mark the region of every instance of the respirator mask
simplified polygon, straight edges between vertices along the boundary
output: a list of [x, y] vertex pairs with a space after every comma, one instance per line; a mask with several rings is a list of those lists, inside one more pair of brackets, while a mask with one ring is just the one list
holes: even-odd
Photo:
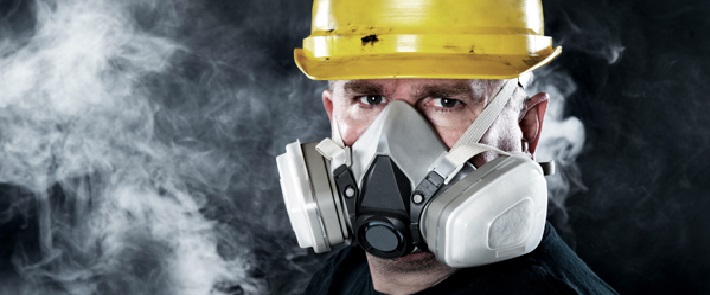
[[[330, 250], [332, 246], [346, 242], [359, 246], [376, 257], [397, 258], [418, 251], [430, 251], [442, 262], [451, 267], [467, 267], [483, 265], [520, 256], [534, 250], [542, 238], [546, 216], [547, 194], [543, 169], [526, 154], [505, 152], [478, 142], [512, 96], [516, 83], [507, 83], [451, 150], [447, 150], [426, 120], [412, 107], [402, 101], [394, 101], [387, 105], [355, 143], [348, 148], [341, 143], [336, 125], [333, 139], [326, 139], [318, 143], [301, 143], [297, 141], [286, 146], [286, 152], [276, 157], [283, 195], [289, 217], [301, 248], [312, 248], [318, 253]], [[497, 151], [501, 156], [476, 169], [467, 160], [485, 151]]]

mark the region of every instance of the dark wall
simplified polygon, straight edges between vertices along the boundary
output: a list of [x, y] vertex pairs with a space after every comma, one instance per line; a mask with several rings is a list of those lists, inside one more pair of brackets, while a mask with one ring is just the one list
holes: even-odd
[[[578, 159], [587, 189], [571, 196], [568, 201], [572, 233], [566, 236], [580, 254], [608, 282], [624, 294], [707, 294], [710, 290], [710, 257], [705, 249], [709, 244], [710, 221], [705, 217], [710, 204], [708, 196], [710, 155], [710, 118], [704, 113], [710, 106], [706, 95], [710, 89], [709, 66], [710, 36], [705, 29], [709, 24], [710, 2], [700, 1], [545, 1], [548, 33], [565, 38], [566, 51], [558, 63], [567, 70], [578, 83], [579, 89], [568, 101], [568, 112], [584, 121], [587, 136], [585, 150]], [[612, 64], [607, 63], [603, 53], [614, 44], [626, 48], [619, 60]]]

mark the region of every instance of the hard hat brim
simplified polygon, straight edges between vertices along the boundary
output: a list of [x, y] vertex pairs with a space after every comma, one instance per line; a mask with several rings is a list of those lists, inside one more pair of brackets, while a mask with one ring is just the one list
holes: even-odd
[[468, 79], [504, 79], [517, 78], [523, 73], [533, 70], [548, 63], [561, 53], [561, 47], [552, 48], [550, 37], [529, 35], [497, 36], [448, 36], [444, 38], [412, 35], [397, 35], [385, 36], [379, 35], [369, 39], [363, 38], [324, 36], [311, 36], [303, 40], [304, 47], [294, 49], [294, 59], [299, 69], [310, 78], [316, 80], [335, 80], [413, 78]]

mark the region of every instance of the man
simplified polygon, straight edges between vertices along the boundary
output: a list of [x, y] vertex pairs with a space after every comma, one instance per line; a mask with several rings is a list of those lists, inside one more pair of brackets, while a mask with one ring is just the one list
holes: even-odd
[[[530, 71], [550, 61], [560, 52], [542, 32], [542, 11], [538, 1], [355, 1], [315, 0], [312, 35], [295, 52], [298, 67], [311, 78], [329, 80], [329, 88], [322, 93], [323, 104], [333, 127], [333, 140], [327, 140], [316, 148], [332, 165], [336, 206], [345, 207], [339, 212], [350, 217], [341, 219], [342, 235], [359, 246], [347, 247], [334, 255], [322, 269], [314, 275], [304, 294], [616, 294], [613, 290], [594, 274], [564, 243], [544, 219], [544, 211], [532, 214], [533, 209], [525, 209], [498, 233], [503, 236], [525, 232], [507, 248], [523, 252], [505, 258], [505, 251], [498, 251], [492, 258], [482, 259], [485, 255], [463, 251], [464, 263], [449, 257], [442, 244], [455, 236], [438, 241], [432, 233], [438, 226], [426, 228], [425, 219], [432, 219], [435, 203], [444, 197], [447, 183], [462, 182], [476, 171], [493, 171], [478, 178], [494, 183], [502, 166], [484, 168], [501, 155], [525, 154], [529, 162], [537, 147], [549, 98], [544, 92], [528, 98], [523, 88], [528, 82]], [[426, 177], [412, 177], [418, 173], [407, 165], [420, 159], [398, 155], [396, 150], [416, 150], [420, 140], [425, 143], [427, 131], [418, 126], [417, 115], [429, 125], [450, 155], [470, 147], [465, 159], [475, 167], [464, 173], [467, 164], [451, 162], [457, 168], [445, 173], [446, 162], [432, 152], [434, 162], [424, 160]], [[308, 213], [309, 218], [319, 218], [325, 236], [321, 251], [340, 241], [331, 235], [335, 222], [327, 221], [325, 203], [317, 197], [311, 204], [319, 207], [319, 213]], [[474, 223], [477, 210], [465, 211], [458, 223]], [[536, 221], [525, 222], [526, 216], [542, 216], [537, 237], [531, 229]], [[496, 240], [488, 227], [488, 236], [470, 236], [458, 241]], [[299, 232], [299, 222], [290, 209], [289, 214], [302, 246], [305, 238]], [[494, 203], [506, 193], [495, 189], [484, 194]], [[289, 192], [282, 173], [282, 183], [287, 207], [292, 208], [293, 200], [286, 196]], [[413, 128], [421, 128], [404, 139], [396, 133], [407, 133]], [[315, 178], [313, 166], [308, 166], [309, 175], [300, 178]], [[423, 189], [430, 178], [436, 189]], [[405, 206], [396, 207], [400, 192]], [[372, 157], [361, 158], [376, 146]], [[312, 232], [320, 231], [320, 226], [311, 224]], [[394, 194], [394, 203], [382, 200]], [[286, 171], [286, 163], [281, 161], [279, 170]], [[387, 187], [387, 178], [397, 185]], [[319, 191], [311, 179], [311, 190]], [[389, 167], [383, 174], [382, 165]]]

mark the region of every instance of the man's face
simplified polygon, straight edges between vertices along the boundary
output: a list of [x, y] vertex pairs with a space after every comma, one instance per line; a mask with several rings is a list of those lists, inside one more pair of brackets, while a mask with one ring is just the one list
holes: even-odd
[[[344, 143], [349, 146], [355, 142], [387, 104], [394, 100], [404, 101], [416, 109], [426, 118], [445, 145], [451, 148], [478, 116], [484, 108], [505, 84], [506, 80], [454, 80], [432, 79], [385, 79], [381, 80], [346, 80], [332, 81], [330, 89], [323, 92], [323, 101], [334, 129], [338, 127]], [[522, 97], [513, 97], [483, 138], [482, 142], [510, 151], [519, 151], [523, 136], [519, 123], [522, 106]], [[474, 158], [474, 162], [478, 167], [491, 158], [493, 154]], [[515, 95], [520, 96], [525, 94], [521, 89]], [[512, 80], [508, 83], [517, 83], [517, 80]]]
[[[463, 134], [506, 83], [518, 83], [517, 79], [511, 80], [453, 80], [431, 79], [383, 79], [381, 80], [348, 80], [332, 81], [330, 89], [323, 92], [322, 96], [323, 102], [334, 129], [338, 128], [341, 138], [346, 145], [351, 146], [364, 132], [385, 106], [394, 100], [400, 100], [410, 105], [426, 118], [445, 145], [451, 148]], [[521, 139], [529, 143], [527, 152], [534, 152], [542, 125], [542, 120], [548, 99], [546, 94], [541, 93], [526, 100], [524, 92], [520, 87], [482, 138], [482, 142], [507, 151], [521, 151]], [[375, 258], [369, 255], [371, 266], [377, 269], [400, 272], [421, 271], [447, 268], [436, 260], [432, 253], [418, 253], [391, 260]], [[496, 156], [492, 152], [474, 157], [473, 162], [475, 166], [479, 167]], [[495, 99], [508, 99], [503, 96]]]

